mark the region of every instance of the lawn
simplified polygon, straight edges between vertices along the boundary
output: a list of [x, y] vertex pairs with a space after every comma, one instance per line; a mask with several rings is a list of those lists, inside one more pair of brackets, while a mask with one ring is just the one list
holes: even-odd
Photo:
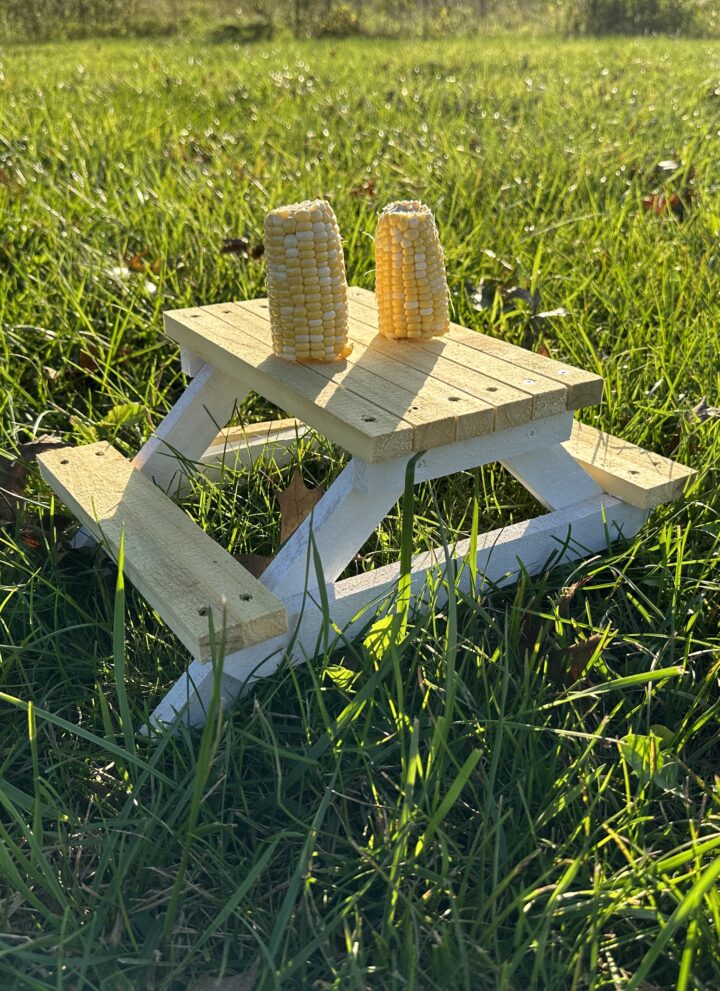
[[[186, 653], [131, 588], [117, 594], [115, 569], [103, 555], [71, 549], [72, 521], [31, 470], [0, 529], [0, 985], [1, 989], [256, 991], [290, 988], [707, 991], [720, 987], [720, 817], [719, 774], [720, 536], [718, 483], [720, 378], [720, 44], [663, 40], [601, 42], [480, 38], [466, 41], [285, 43], [244, 48], [184, 43], [83, 43], [0, 51], [0, 447], [7, 457], [48, 432], [78, 443], [105, 437], [133, 455], [185, 386], [176, 349], [162, 334], [162, 310], [263, 293], [262, 223], [270, 206], [325, 194], [338, 214], [352, 283], [373, 287], [373, 237], [378, 209], [391, 199], [419, 197], [437, 214], [457, 321], [600, 372], [607, 382], [604, 402], [581, 415], [589, 422], [698, 468], [698, 479], [683, 501], [655, 511], [637, 539], [577, 565], [418, 614], [396, 643], [367, 642], [298, 668], [284, 666], [205, 730], [146, 739], [132, 734], [189, 662]], [[299, 463], [308, 484], [329, 483], [340, 470], [343, 454], [325, 443], [282, 470], [268, 463], [192, 491], [186, 510], [234, 554], [277, 551], [280, 522], [276, 496]], [[471, 531], [475, 507], [481, 530], [536, 512], [529, 495], [493, 465], [416, 491], [414, 549]], [[363, 570], [396, 558], [403, 534], [399, 508], [352, 565]], [[566, 647], [605, 631], [608, 644], [574, 683], [557, 672]], [[511, 285], [539, 292], [541, 319], [503, 291]], [[282, 413], [252, 399], [238, 413], [246, 423]], [[221, 252], [230, 237], [248, 239], [251, 257]], [[5, 489], [13, 470], [1, 460]]]

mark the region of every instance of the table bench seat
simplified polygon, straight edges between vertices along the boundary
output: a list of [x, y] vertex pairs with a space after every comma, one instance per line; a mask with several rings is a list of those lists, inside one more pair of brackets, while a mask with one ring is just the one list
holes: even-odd
[[209, 660], [212, 650], [209, 620], [211, 611], [218, 648], [224, 621], [224, 640], [226, 652], [243, 649], [284, 633], [288, 629], [284, 604], [199, 527], [176, 504], [107, 442], [49, 450], [37, 456], [42, 476], [85, 527], [117, 557], [122, 533], [124, 537], [124, 566], [127, 577], [197, 659]]
[[573, 458], [596, 482], [605, 492], [641, 509], [650, 510], [664, 503], [673, 501], [681, 496], [688, 481], [697, 474], [694, 470], [683, 465], [575, 420], [571, 437], [563, 446]]

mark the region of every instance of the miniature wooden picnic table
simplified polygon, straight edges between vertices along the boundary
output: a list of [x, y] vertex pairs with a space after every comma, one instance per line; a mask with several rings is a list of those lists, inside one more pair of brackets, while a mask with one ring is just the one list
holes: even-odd
[[[613, 538], [634, 536], [654, 506], [680, 496], [692, 470], [576, 421], [572, 411], [601, 401], [602, 377], [453, 324], [445, 337], [420, 341], [394, 341], [378, 336], [375, 294], [355, 287], [349, 290], [349, 336], [354, 348], [348, 359], [328, 364], [292, 364], [273, 356], [267, 300], [223, 303], [165, 313], [165, 333], [182, 347], [183, 366], [190, 379], [187, 389], [131, 463], [106, 443], [46, 451], [39, 459], [43, 475], [89, 531], [117, 557], [122, 534], [126, 574], [195, 658], [152, 714], [155, 725], [179, 718], [202, 726], [213, 683], [211, 617], [217, 639], [223, 639], [222, 697], [229, 705], [252, 679], [269, 674], [285, 658], [304, 661], [361, 629], [397, 586], [399, 563], [341, 580], [341, 574], [402, 494], [408, 462], [415, 455], [414, 480], [418, 483], [499, 460], [549, 512], [477, 537], [476, 570], [480, 588], [514, 582], [522, 571], [531, 573], [605, 549]], [[309, 427], [347, 451], [352, 458], [258, 580], [205, 533], [171, 500], [189, 474], [210, 469], [219, 460], [248, 462], [269, 451], [279, 460]], [[297, 419], [221, 430], [250, 391], [260, 394]], [[440, 548], [412, 559], [412, 591], [420, 595], [429, 576], [447, 567], [445, 551]], [[461, 539], [450, 551], [459, 563], [467, 558], [471, 541]], [[471, 568], [463, 567], [457, 580], [468, 590]], [[318, 573], [313, 545], [323, 568]]]

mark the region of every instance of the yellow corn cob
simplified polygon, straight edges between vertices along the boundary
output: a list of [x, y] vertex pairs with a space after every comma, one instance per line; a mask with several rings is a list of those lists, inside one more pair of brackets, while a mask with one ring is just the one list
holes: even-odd
[[446, 333], [449, 327], [448, 292], [442, 247], [439, 241], [433, 216], [428, 207], [417, 201], [399, 201], [388, 205], [382, 212], [378, 222], [375, 241], [376, 269], [376, 294], [379, 318], [379, 332], [386, 337], [399, 338], [428, 338]]
[[324, 200], [313, 200], [274, 209], [268, 213], [265, 223], [265, 239], [268, 291], [274, 353], [288, 360], [299, 361], [332, 361], [347, 353], [347, 289], [343, 251], [338, 225], [332, 207]]

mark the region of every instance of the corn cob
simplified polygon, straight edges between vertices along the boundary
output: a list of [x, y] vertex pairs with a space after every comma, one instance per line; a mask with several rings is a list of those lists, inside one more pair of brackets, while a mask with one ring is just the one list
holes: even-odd
[[375, 241], [376, 269], [376, 291], [379, 319], [379, 332], [386, 337], [399, 338], [428, 338], [446, 333], [449, 327], [448, 294], [443, 254], [432, 214], [428, 207], [417, 201], [399, 201], [388, 205], [382, 212], [378, 222]]
[[313, 200], [274, 209], [268, 213], [265, 223], [265, 237], [268, 291], [274, 353], [288, 360], [297, 361], [332, 361], [346, 354], [348, 329], [347, 289], [343, 251], [338, 225], [332, 207], [325, 200]]

